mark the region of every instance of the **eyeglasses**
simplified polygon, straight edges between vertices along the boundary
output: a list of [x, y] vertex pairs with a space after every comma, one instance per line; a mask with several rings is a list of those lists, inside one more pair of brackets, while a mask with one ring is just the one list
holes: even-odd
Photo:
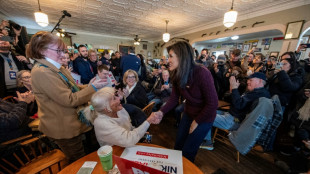
[[135, 79], [135, 76], [127, 76], [127, 79]]
[[26, 76], [22, 77], [22, 79], [30, 79], [32, 77], [30, 76]]
[[118, 95], [118, 91], [116, 90], [114, 94], [115, 98], [116, 97], [120, 96]]
[[63, 54], [67, 53], [67, 50], [66, 49], [60, 50], [61, 49], [57, 49], [47, 48], [53, 51], [56, 51], [57, 53], [58, 54], [63, 53]]

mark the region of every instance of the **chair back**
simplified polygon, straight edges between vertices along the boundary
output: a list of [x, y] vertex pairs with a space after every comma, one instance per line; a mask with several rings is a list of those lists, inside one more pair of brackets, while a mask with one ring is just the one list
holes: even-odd
[[274, 111], [273, 109], [273, 115], [271, 121], [267, 124], [266, 128], [265, 128], [257, 141], [257, 144], [261, 145], [263, 147], [264, 151], [271, 151], [273, 150], [273, 146], [277, 130], [277, 129], [280, 125], [283, 119], [283, 113], [281, 103], [277, 94], [271, 97], [273, 104]]
[[16, 102], [13, 97], [14, 96], [6, 96], [8, 97], [4, 97], [3, 100], [13, 103], [17, 103]]
[[19, 138], [19, 140], [10, 140], [10, 142], [5, 142], [1, 144], [0, 149], [0, 153], [1, 157], [0, 162], [0, 173], [38, 173], [48, 168], [51, 174], [51, 166], [58, 163], [58, 169], [60, 172], [60, 162], [65, 160], [65, 155], [61, 151], [57, 149], [53, 149], [49, 140], [45, 135], [40, 135], [36, 137], [30, 136], [24, 136], [23, 138]]
[[152, 102], [150, 103], [141, 110], [145, 113], [145, 115], [148, 117], [150, 115], [155, 104], [155, 102]]
[[273, 114], [274, 110], [272, 100], [264, 97], [260, 97], [256, 106], [254, 110], [253, 110], [248, 114], [246, 115], [245, 119], [241, 122], [240, 127], [236, 130], [231, 132], [228, 136], [230, 140], [232, 143], [240, 153], [244, 155], [248, 153], [252, 148], [255, 144], [258, 139], [261, 135], [261, 134], [268, 124], [272, 119]]

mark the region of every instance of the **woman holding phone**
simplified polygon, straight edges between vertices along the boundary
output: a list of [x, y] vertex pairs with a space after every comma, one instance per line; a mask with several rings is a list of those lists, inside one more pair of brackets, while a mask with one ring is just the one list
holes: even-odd
[[212, 127], [216, 114], [216, 110], [218, 106], [217, 94], [215, 88], [212, 76], [209, 70], [203, 66], [195, 63], [194, 60], [194, 54], [193, 49], [189, 43], [182, 41], [183, 42], [178, 42], [166, 48], [169, 54], [168, 64], [168, 68], [171, 72], [172, 93], [168, 101], [158, 112], [152, 113], [156, 115], [159, 123], [163, 116], [163, 115], [178, 105], [180, 96], [186, 99], [184, 112], [180, 122], [175, 144], [175, 150], [182, 150], [182, 155], [194, 163], [194, 160], [200, 145], [202, 143], [205, 136]]
[[302, 85], [303, 80], [304, 70], [298, 66], [295, 55], [293, 52], [287, 52], [283, 54], [282, 55], [280, 64], [276, 65], [276, 70], [275, 68], [274, 74], [269, 80], [268, 78], [268, 83], [269, 89], [271, 96], [276, 95], [274, 94], [278, 95], [281, 102], [281, 105], [285, 107], [286, 106], [288, 105], [292, 95], [297, 91], [299, 90]]

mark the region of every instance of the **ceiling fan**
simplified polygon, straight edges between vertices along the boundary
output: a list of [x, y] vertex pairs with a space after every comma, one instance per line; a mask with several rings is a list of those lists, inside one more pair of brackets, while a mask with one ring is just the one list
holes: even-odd
[[140, 42], [149, 42], [147, 41], [142, 41], [141, 38], [138, 37], [138, 35], [135, 35], [134, 41], [134, 45], [140, 45]]
[[76, 35], [76, 33], [68, 32], [65, 31], [65, 30], [58, 27], [54, 29], [57, 31], [56, 35], [59, 36], [63, 37], [67, 36]]

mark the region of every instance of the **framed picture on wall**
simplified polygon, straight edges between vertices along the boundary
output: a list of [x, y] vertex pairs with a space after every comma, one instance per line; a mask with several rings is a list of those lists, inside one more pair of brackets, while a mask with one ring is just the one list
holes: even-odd
[[143, 50], [147, 50], [147, 44], [143, 44]]
[[60, 37], [67, 46], [71, 46], [72, 44], [72, 40], [71, 36], [66, 36], [64, 37]]
[[287, 26], [285, 34], [285, 39], [295, 39], [299, 38], [304, 22], [304, 20], [300, 20], [302, 21], [297, 21], [288, 23]]
[[242, 51], [244, 52], [248, 52], [250, 47], [250, 44], [243, 44], [243, 48]]
[[135, 47], [133, 46], [119, 45], [119, 52], [120, 52], [122, 56], [128, 55], [128, 51], [130, 47], [131, 48], [135, 50]]
[[269, 50], [270, 46], [271, 45], [265, 45], [264, 48], [264, 50]]
[[256, 47], [257, 47], [258, 43], [259, 42], [253, 42], [251, 48]]
[[270, 52], [270, 56], [274, 56], [278, 58], [279, 52]]
[[261, 52], [262, 48], [255, 48], [254, 52]]
[[243, 46], [243, 44], [242, 43], [238, 43], [237, 48], [238, 49], [242, 50]]

